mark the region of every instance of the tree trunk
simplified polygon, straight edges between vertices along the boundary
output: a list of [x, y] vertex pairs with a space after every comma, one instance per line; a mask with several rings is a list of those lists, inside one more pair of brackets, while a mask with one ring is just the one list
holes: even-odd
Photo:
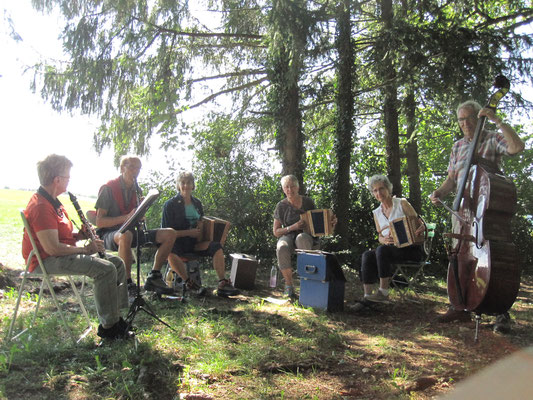
[[299, 88], [297, 82], [287, 82], [290, 86], [285, 89], [286, 91], [283, 97], [285, 101], [282, 103], [278, 117], [278, 125], [282, 131], [278, 133], [285, 139], [280, 142], [280, 149], [282, 157], [282, 175], [292, 174], [297, 177], [301, 185], [304, 184], [303, 179], [304, 165], [303, 167], [304, 153], [301, 111], [299, 105]]
[[[383, 91], [384, 98], [383, 113], [385, 133], [387, 169], [387, 174], [393, 186], [393, 195], [400, 197], [402, 193], [400, 162], [400, 155], [397, 101], [396, 72], [392, 60], [392, 56], [394, 49], [386, 46], [388, 40], [382, 40], [383, 47], [381, 51], [384, 56], [381, 62], [382, 73], [384, 78], [385, 84]], [[382, 34], [385, 38], [390, 35], [390, 31], [393, 23], [393, 17], [392, 0], [381, 0], [381, 9], [382, 13], [381, 17], [383, 24], [383, 30]]]
[[337, 23], [338, 28], [337, 45], [339, 56], [339, 61], [337, 73], [338, 77], [338, 90], [336, 96], [337, 109], [336, 124], [336, 136], [335, 149], [337, 162], [333, 193], [333, 206], [337, 219], [336, 232], [341, 238], [341, 242], [345, 244], [349, 243], [349, 216], [351, 187], [350, 182], [350, 161], [353, 148], [352, 133], [354, 129], [353, 122], [354, 104], [352, 86], [352, 82], [354, 75], [354, 59], [353, 48], [351, 44], [350, 0], [343, 0], [338, 10]]
[[421, 198], [420, 175], [417, 137], [415, 136], [416, 124], [416, 120], [415, 116], [416, 104], [413, 90], [410, 88], [404, 102], [405, 116], [406, 116], [407, 126], [406, 132], [408, 140], [406, 149], [407, 171], [409, 186], [409, 201], [416, 211], [420, 214], [422, 205]]
[[301, 1], [296, 3], [292, 0], [279, 0], [273, 2], [270, 18], [272, 26], [276, 28], [271, 33], [269, 78], [272, 86], [269, 96], [269, 105], [274, 117], [276, 129], [276, 147], [280, 154], [282, 165], [282, 175], [293, 174], [298, 178], [303, 194], [305, 190], [303, 178], [305, 156], [304, 151], [302, 127], [302, 116], [300, 106], [300, 98], [299, 81], [301, 73], [303, 54], [305, 50], [307, 35], [307, 30], [298, 25], [297, 21], [304, 19], [301, 13], [306, 13], [305, 2]]

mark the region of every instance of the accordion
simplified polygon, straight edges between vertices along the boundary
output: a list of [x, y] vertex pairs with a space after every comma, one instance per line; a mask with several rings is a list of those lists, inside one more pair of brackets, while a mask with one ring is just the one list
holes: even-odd
[[304, 212], [300, 216], [301, 220], [305, 221], [306, 225], [304, 231], [312, 236], [316, 237], [325, 236], [333, 234], [333, 227], [332, 220], [333, 214], [332, 210], [328, 209], [315, 209]]
[[218, 242], [223, 246], [225, 242], [231, 223], [222, 219], [214, 217], [208, 216], [202, 216], [201, 223], [202, 237], [200, 241], [201, 242], [209, 241]]
[[411, 216], [406, 216], [392, 220], [389, 227], [396, 247], [400, 248], [416, 244], [422, 244], [424, 241], [424, 236], [423, 234], [416, 236], [415, 232], [417, 228], [418, 224], [418, 216], [415, 215]]

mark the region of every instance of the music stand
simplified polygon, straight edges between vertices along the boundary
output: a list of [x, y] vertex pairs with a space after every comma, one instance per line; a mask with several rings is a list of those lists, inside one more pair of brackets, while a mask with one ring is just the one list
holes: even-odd
[[134, 319], [140, 309], [169, 328], [174, 331], [177, 332], [174, 328], [157, 316], [157, 315], [144, 300], [140, 293], [140, 263], [141, 255], [140, 236], [142, 219], [143, 219], [147, 211], [159, 196], [159, 191], [152, 189], [138, 207], [133, 215], [120, 227], [119, 232], [122, 234], [130, 230], [135, 230], [137, 241], [136, 251], [137, 279], [137, 289], [136, 296], [128, 312], [126, 319], [126, 323], [131, 327]]

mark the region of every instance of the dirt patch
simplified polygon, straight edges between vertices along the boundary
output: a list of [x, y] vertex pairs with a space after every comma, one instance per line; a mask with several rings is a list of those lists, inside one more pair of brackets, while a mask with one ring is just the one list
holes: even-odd
[[15, 271], [11, 269], [6, 268], [1, 262], [0, 264], [0, 290], [4, 290], [9, 287], [16, 287], [16, 285], [14, 281], [16, 276], [21, 272], [19, 271]]
[[[531, 313], [533, 309], [530, 299], [533, 292], [532, 279], [524, 276], [517, 300], [510, 311], [512, 318], [512, 334], [502, 335], [493, 332], [494, 316], [483, 315], [479, 329], [479, 340], [474, 342], [476, 321], [443, 324], [436, 322], [436, 316], [446, 311], [446, 288], [439, 285], [429, 286], [419, 297], [407, 296], [405, 302], [393, 291], [391, 304], [366, 307], [355, 312], [346, 307], [344, 312], [330, 314], [329, 326], [332, 332], [338, 333], [342, 339], [334, 354], [322, 354], [318, 350], [315, 357], [298, 364], [269, 363], [256, 368], [257, 380], [267, 380], [274, 389], [270, 398], [279, 398], [273, 394], [283, 392], [283, 398], [290, 399], [312, 398], [329, 399], [431, 399], [452, 389], [456, 383], [517, 350], [533, 344]], [[253, 382], [237, 373], [233, 374], [228, 371], [228, 375], [211, 381], [203, 380], [214, 398], [245, 398], [257, 396]], [[347, 305], [353, 304], [360, 295], [359, 283], [350, 278], [347, 288]], [[253, 294], [261, 296], [271, 293], [265, 288], [263, 294], [260, 287]], [[215, 307], [222, 313], [223, 306], [218, 300]], [[287, 305], [285, 311], [290, 312], [292, 306]]]
[[[456, 383], [520, 348], [533, 345], [533, 306], [532, 302], [533, 282], [532, 277], [523, 277], [517, 300], [511, 310], [512, 320], [512, 332], [509, 336], [492, 332], [494, 317], [484, 316], [481, 323], [478, 342], [474, 342], [475, 322], [437, 324], [434, 319], [446, 309], [446, 287], [429, 279], [419, 297], [409, 296], [404, 300], [393, 290], [391, 304], [366, 307], [356, 311], [351, 307], [361, 295], [361, 287], [355, 276], [347, 274], [346, 303], [345, 312], [328, 313], [320, 322], [326, 325], [337, 343], [326, 352], [319, 348], [310, 352], [310, 356], [294, 364], [274, 359], [268, 363], [256, 366], [250, 371], [235, 370], [213, 375], [193, 370], [189, 370], [190, 393], [182, 386], [175, 385], [182, 393], [182, 398], [199, 399], [285, 398], [292, 399], [431, 399], [452, 389]], [[228, 300], [213, 296], [214, 286], [205, 298], [190, 298], [189, 304], [211, 315], [215, 314], [238, 322], [247, 315], [237, 305], [255, 304], [270, 296], [281, 296], [281, 288], [274, 290], [268, 289], [268, 270], [256, 280], [256, 289]], [[323, 312], [300, 308], [287, 303], [271, 309], [267, 316], [263, 309], [260, 314], [251, 313], [255, 323], [262, 324], [267, 317], [272, 324], [280, 320], [286, 321], [284, 328], [290, 333], [291, 321], [316, 315], [323, 317]], [[87, 398], [87, 378], [62, 375], [50, 381], [43, 391], [68, 393], [75, 398]], [[169, 394], [168, 382], [179, 379], [181, 373], [177, 370], [158, 380], [151, 373], [156, 370], [152, 366], [141, 370], [135, 382], [153, 393]], [[18, 287], [20, 270], [4, 269], [6, 286]], [[159, 311], [176, 306], [171, 303], [147, 298]], [[235, 335], [235, 344], [246, 341], [246, 335]], [[313, 330], [309, 329], [302, 334], [313, 335]], [[38, 398], [30, 394], [28, 398]]]

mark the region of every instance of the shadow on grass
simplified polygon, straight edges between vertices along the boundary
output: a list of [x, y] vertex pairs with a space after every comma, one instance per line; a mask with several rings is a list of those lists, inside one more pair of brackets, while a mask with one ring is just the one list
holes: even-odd
[[[517, 321], [514, 334], [509, 337], [494, 335], [486, 322], [482, 325], [480, 343], [473, 344], [474, 323], [437, 325], [434, 318], [446, 308], [446, 289], [442, 280], [427, 277], [418, 303], [401, 300], [394, 290], [391, 305], [376, 307], [363, 313], [344, 312], [330, 313], [289, 304], [271, 304], [265, 298], [281, 296], [281, 290], [267, 288], [268, 271], [259, 271], [255, 289], [229, 299], [215, 296], [216, 277], [212, 271], [204, 271], [205, 285], [211, 288], [207, 297], [189, 297], [186, 303], [144, 297], [159, 317], [169, 323], [176, 331], [171, 330], [141, 311], [135, 318], [139, 345], [120, 342], [97, 348], [94, 334], [80, 346], [74, 348], [64, 337], [50, 307], [46, 305], [32, 341], [23, 341], [15, 346], [3, 342], [0, 347], [0, 387], [7, 399], [19, 395], [26, 398], [174, 398], [178, 391], [210, 393], [216, 398], [309, 398], [311, 392], [324, 399], [338, 399], [345, 393], [357, 393], [358, 398], [408, 398], [406, 386], [430, 375], [432, 386], [424, 392], [427, 399], [447, 387], [448, 382], [457, 381], [531, 340], [531, 306], [521, 299], [511, 313]], [[346, 300], [350, 302], [361, 297], [361, 287], [354, 274], [347, 273]], [[531, 288], [526, 287], [518, 297], [527, 300]], [[70, 316], [72, 325], [82, 326], [81, 318]], [[8, 306], [4, 314], [8, 313], [13, 300], [4, 299]], [[5, 332], [9, 318], [4, 317], [2, 327]], [[89, 312], [95, 318], [94, 307], [89, 303]], [[90, 290], [86, 298], [91, 303]]]

